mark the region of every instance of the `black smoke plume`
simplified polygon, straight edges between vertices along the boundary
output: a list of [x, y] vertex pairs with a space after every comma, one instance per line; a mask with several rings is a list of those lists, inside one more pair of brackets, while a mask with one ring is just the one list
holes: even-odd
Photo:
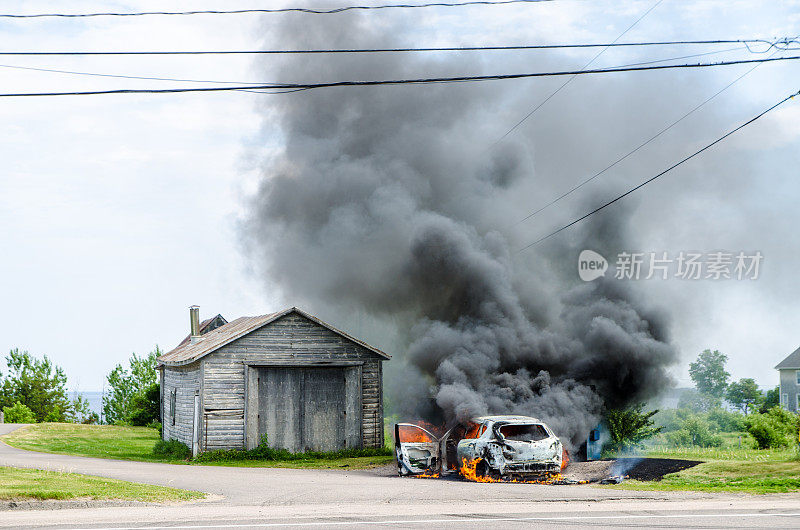
[[[573, 124], [602, 119], [603, 106], [589, 101], [583, 106], [536, 115], [532, 133], [522, 131], [495, 145], [491, 144], [555, 85], [542, 81], [534, 85], [491, 83], [327, 89], [264, 97], [265, 128], [278, 128], [283, 148], [263, 164], [263, 177], [244, 226], [249, 250], [265, 276], [278, 285], [288, 299], [323, 313], [362, 311], [394, 331], [399, 343], [385, 381], [395, 413], [449, 422], [486, 414], [518, 413], [541, 418], [575, 447], [600, 420], [603, 410], [654, 397], [669, 381], [666, 369], [675, 360], [663, 316], [643, 306], [623, 283], [608, 278], [585, 284], [577, 278], [577, 254], [585, 247], [607, 253], [625, 249], [626, 213], [620, 209], [522, 254], [516, 250], [537, 233], [531, 227], [548, 228], [572, 212], [556, 207], [528, 226], [515, 224], [532, 209], [577, 180], [584, 168], [597, 167], [604, 151], [598, 146], [575, 149], [582, 136], [603, 144], [611, 141], [593, 131], [576, 131]], [[478, 55], [378, 54], [295, 58], [260, 65], [266, 74], [281, 82], [358, 79], [386, 79], [499, 71], [502, 67], [533, 69], [553, 67], [562, 58], [555, 56], [522, 64], [499, 64]], [[402, 46], [409, 20], [394, 17], [388, 25], [354, 13], [334, 19], [288, 17], [270, 29], [270, 42], [286, 48]], [[614, 87], [621, 102], [626, 99], [625, 89]], [[626, 103], [633, 107], [640, 103], [634, 95]]]

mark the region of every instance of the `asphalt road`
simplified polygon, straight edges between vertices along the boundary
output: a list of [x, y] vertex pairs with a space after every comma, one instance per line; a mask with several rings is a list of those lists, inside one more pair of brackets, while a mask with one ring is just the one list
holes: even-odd
[[[66, 471], [202, 491], [213, 495], [204, 502], [162, 506], [99, 507], [52, 510], [14, 510], [0, 512], [0, 528], [218, 528], [325, 527], [368, 528], [378, 526], [420, 527], [560, 527], [761, 528], [800, 528], [800, 494], [759, 496], [661, 492], [636, 492], [612, 490], [585, 485], [555, 486], [524, 484], [481, 484], [458, 481], [399, 478], [388, 469], [355, 471], [219, 467], [145, 463], [55, 455], [18, 450], [0, 443], [0, 465]], [[0, 435], [12, 427], [0, 425]]]

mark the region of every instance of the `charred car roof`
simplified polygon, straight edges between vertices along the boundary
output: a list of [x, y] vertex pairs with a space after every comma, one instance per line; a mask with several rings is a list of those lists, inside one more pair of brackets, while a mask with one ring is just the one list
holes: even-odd
[[494, 416], [483, 416], [471, 419], [471, 421], [477, 423], [483, 423], [489, 421], [493, 422], [516, 423], [543, 423], [542, 421], [536, 418], [516, 415], [496, 415]]

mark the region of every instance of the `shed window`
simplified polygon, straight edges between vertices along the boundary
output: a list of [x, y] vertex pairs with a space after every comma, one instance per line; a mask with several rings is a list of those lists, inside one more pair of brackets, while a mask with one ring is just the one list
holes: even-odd
[[799, 386], [800, 384], [800, 370], [797, 370], [796, 373], [796, 382]]
[[171, 423], [174, 427], [175, 424], [176, 408], [176, 390], [171, 390], [170, 405]]
[[781, 405], [784, 409], [788, 407], [788, 393], [782, 393], [781, 396], [780, 401]]

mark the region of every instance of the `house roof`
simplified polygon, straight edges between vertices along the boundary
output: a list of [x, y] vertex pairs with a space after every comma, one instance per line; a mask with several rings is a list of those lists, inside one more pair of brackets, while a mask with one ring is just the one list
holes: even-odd
[[391, 359], [389, 355], [359, 340], [305, 312], [295, 307], [264, 315], [238, 318], [203, 335], [199, 336], [196, 342], [182, 343], [172, 350], [164, 354], [158, 358], [159, 365], [165, 365], [176, 366], [189, 364], [250, 333], [290, 313], [296, 313], [367, 349], [372, 352], [386, 359]]
[[[221, 319], [223, 323], [222, 325], [229, 323], [221, 314], [217, 314], [217, 315], [211, 318], [202, 321], [199, 326], [199, 331], [200, 335], [207, 333], [207, 329], [212, 323], [218, 319]], [[187, 335], [179, 344], [178, 346], [181, 346], [190, 342], [191, 335]]]
[[800, 369], [800, 348], [798, 348], [777, 365], [775, 368], [779, 370], [784, 369]]

